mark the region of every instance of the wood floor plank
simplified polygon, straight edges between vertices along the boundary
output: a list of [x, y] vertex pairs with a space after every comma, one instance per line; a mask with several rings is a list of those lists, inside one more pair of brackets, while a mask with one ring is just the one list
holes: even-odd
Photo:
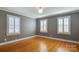
[[[51, 40], [52, 39], [42, 38], [42, 37], [34, 37], [34, 38], [31, 38], [27, 40], [18, 41], [19, 42], [11, 43], [11, 44], [7, 44], [7, 45], [0, 46], [0, 52], [40, 52], [42, 49], [44, 52], [46, 51], [46, 52], [79, 52], [79, 44], [71, 43], [70, 42], [58, 41], [58, 40], [53, 40], [53, 39]], [[45, 51], [44, 51], [45, 50]]]

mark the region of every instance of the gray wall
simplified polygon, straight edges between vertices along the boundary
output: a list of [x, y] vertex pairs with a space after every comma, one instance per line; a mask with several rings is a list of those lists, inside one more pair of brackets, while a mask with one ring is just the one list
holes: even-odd
[[[4, 11], [1, 11], [0, 9], [0, 43], [3, 42], [5, 42], [4, 38], [5, 39], [6, 37], [8, 42], [9, 41], [17, 39], [26, 37], [31, 36], [36, 34], [39, 35], [45, 35], [51, 37], [62, 38], [66, 38], [64, 39], [70, 40], [79, 41], [79, 13], [75, 12], [77, 13], [62, 14], [60, 15], [50, 16], [42, 18], [36, 20], [31, 18], [19, 15], [17, 15], [17, 14]], [[7, 16], [7, 14], [11, 14], [14, 15], [22, 17], [21, 18], [21, 34], [19, 35], [15, 35], [17, 36], [13, 35], [15, 36], [8, 36], [6, 35], [7, 25], [7, 21], [6, 23], [7, 19], [6, 14]], [[65, 35], [57, 34], [57, 17], [62, 16], [66, 16], [69, 15], [71, 16], [71, 35]], [[48, 32], [46, 33], [40, 33], [40, 23], [38, 22], [42, 19], [48, 19]]]
[[31, 36], [35, 35], [36, 31], [36, 20], [31, 18], [29, 18], [22, 16], [21, 19], [22, 19], [21, 22], [21, 35], [16, 36], [17, 38], [21, 38]]
[[[75, 12], [77, 13], [73, 13], [63, 14], [59, 15], [51, 16], [46, 17], [37, 19], [36, 23], [37, 21], [37, 25], [36, 28], [37, 26], [36, 34], [39, 35], [43, 35], [51, 37], [60, 38], [67, 39], [68, 40], [79, 41], [79, 13]], [[63, 35], [65, 34], [61, 35], [63, 34], [57, 34], [57, 17], [61, 17], [59, 16], [71, 16], [71, 35]], [[40, 30], [40, 22], [38, 22], [42, 19], [47, 19], [48, 21], [48, 32], [46, 33], [41, 33]]]
[[[35, 35], [36, 31], [36, 20], [28, 17], [19, 15], [14, 13], [12, 13], [5, 11], [0, 10], [0, 43], [5, 42], [4, 38], [5, 39], [6, 37], [7, 41], [9, 41], [17, 39], [26, 37], [30, 36]], [[20, 35], [16, 35], [8, 36], [6, 35], [7, 27], [7, 14], [15, 15], [16, 16], [20, 16], [21, 18], [21, 27], [20, 25], [21, 29], [21, 34]]]

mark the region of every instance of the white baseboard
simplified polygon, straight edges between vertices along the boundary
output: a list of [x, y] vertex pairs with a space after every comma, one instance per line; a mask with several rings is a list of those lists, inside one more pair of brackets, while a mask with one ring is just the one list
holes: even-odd
[[35, 37], [35, 35], [33, 36], [31, 36], [19, 39], [14, 40], [1, 43], [0, 42], [0, 46], [12, 43], [23, 40]]
[[63, 39], [50, 37], [39, 35], [36, 35], [32, 36], [23, 38], [10, 41], [1, 43], [0, 42], [0, 46], [12, 43], [16, 42], [27, 39], [35, 37], [41, 37], [50, 39], [63, 41], [68, 42], [79, 44], [79, 42], [70, 40]]
[[68, 42], [79, 44], [79, 42], [70, 40], [64, 39], [56, 38], [45, 36], [40, 35], [36, 35], [34, 36], [46, 38], [50, 39], [63, 41]]

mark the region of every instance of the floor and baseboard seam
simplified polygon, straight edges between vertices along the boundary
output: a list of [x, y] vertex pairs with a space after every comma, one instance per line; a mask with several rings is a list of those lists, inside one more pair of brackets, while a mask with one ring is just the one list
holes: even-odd
[[1, 43], [0, 42], [0, 46], [3, 45], [4, 45], [16, 42], [27, 39], [35, 37], [35, 35], [33, 36], [31, 36], [23, 38], [17, 39], [10, 41], [5, 42]]
[[40, 35], [36, 35], [37, 37], [41, 37], [50, 39], [62, 41], [74, 43], [79, 44], [79, 42], [70, 40], [58, 38], [51, 37]]
[[79, 44], [79, 42], [70, 40], [63, 39], [51, 37], [40, 35], [35, 35], [27, 37], [14, 40], [1, 43], [0, 42], [0, 46], [3, 45], [4, 45], [16, 42], [27, 39], [35, 37], [41, 37], [50, 39], [62, 41], [74, 43]]

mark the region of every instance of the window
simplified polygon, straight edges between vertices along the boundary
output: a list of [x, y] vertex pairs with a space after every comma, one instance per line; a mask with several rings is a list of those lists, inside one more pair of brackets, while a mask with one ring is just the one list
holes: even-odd
[[70, 16], [66, 16], [64, 17], [59, 17], [58, 20], [58, 33], [63, 34], [70, 34]]
[[40, 20], [40, 32], [47, 32], [47, 20]]
[[20, 34], [20, 17], [11, 15], [7, 15], [7, 35], [13, 35]]

